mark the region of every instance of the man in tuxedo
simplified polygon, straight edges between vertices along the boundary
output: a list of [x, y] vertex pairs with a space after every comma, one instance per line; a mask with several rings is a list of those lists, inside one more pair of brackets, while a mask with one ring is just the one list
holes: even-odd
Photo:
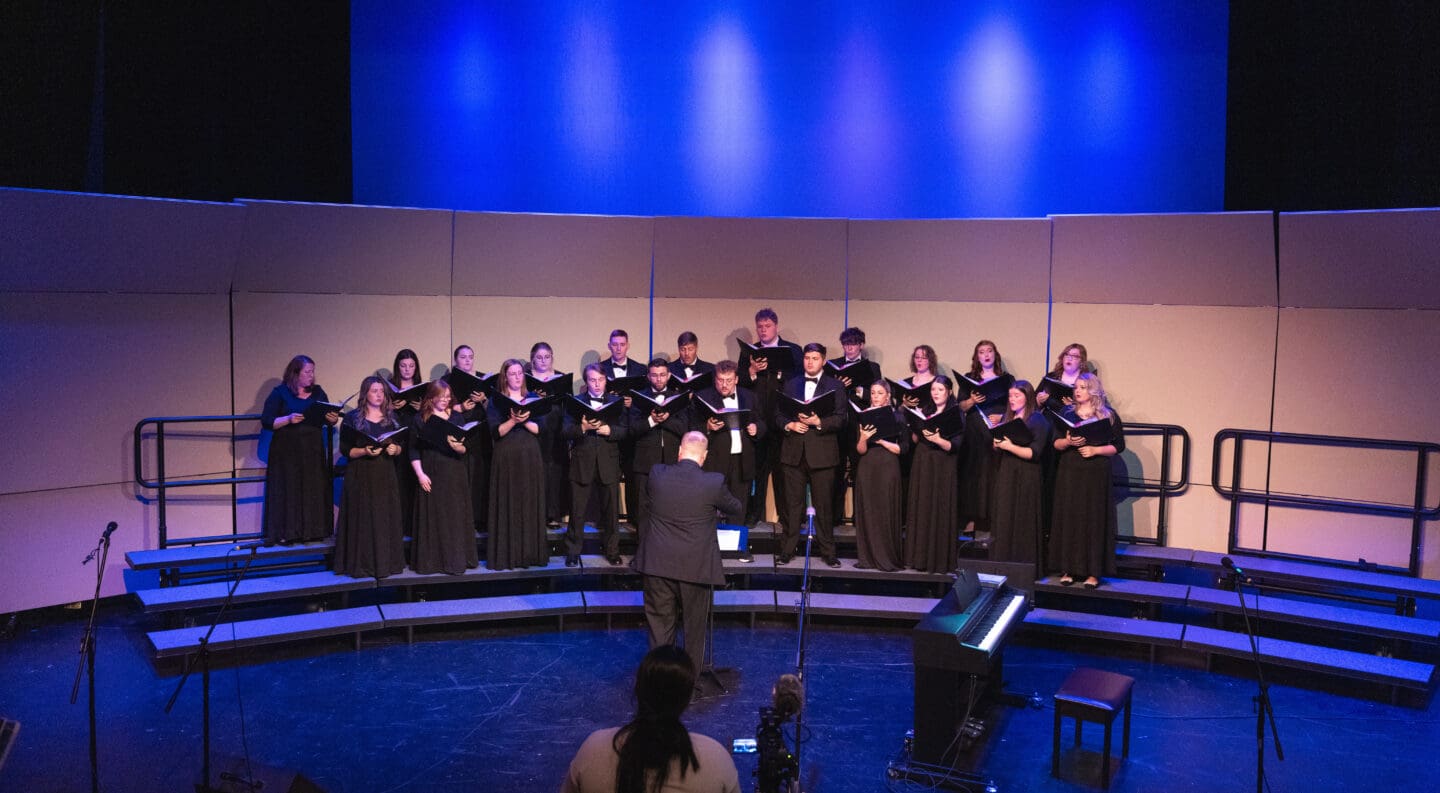
[[683, 645], [698, 665], [704, 665], [707, 621], [712, 602], [712, 586], [724, 584], [721, 557], [716, 533], [717, 513], [735, 513], [744, 506], [727, 488], [723, 476], [702, 470], [708, 449], [704, 434], [689, 431], [682, 438], [676, 464], [660, 464], [651, 469], [647, 481], [651, 504], [638, 550], [630, 565], [643, 576], [643, 602], [651, 647], [675, 643], [676, 629], [683, 626]]
[[[596, 493], [600, 504], [596, 524], [601, 534], [603, 554], [611, 564], [620, 564], [618, 536], [618, 486], [621, 471], [619, 444], [627, 436], [627, 428], [623, 419], [612, 424], [586, 418], [578, 418], [567, 408], [560, 435], [571, 444], [570, 469], [572, 505], [566, 541], [566, 566], [577, 566], [582, 548], [585, 517], [592, 492]], [[593, 363], [586, 366], [583, 372], [586, 389], [578, 398], [593, 409], [601, 409], [615, 398], [606, 399], [605, 391], [606, 379], [603, 364]]]
[[815, 531], [818, 553], [829, 567], [839, 567], [834, 541], [833, 490], [836, 471], [841, 462], [838, 434], [846, 422], [848, 411], [843, 384], [824, 373], [826, 347], [813, 342], [805, 346], [803, 356], [803, 377], [795, 377], [786, 382], [782, 393], [793, 399], [808, 402], [815, 400], [823, 401], [829, 409], [829, 416], [816, 404], [790, 410], [786, 400], [778, 400], [773, 420], [775, 428], [782, 433], [780, 452], [780, 468], [784, 483], [785, 531], [777, 564], [785, 564], [793, 557], [806, 514], [806, 484], [810, 486], [810, 500], [815, 510]]
[[[765, 437], [768, 419], [758, 411], [754, 393], [738, 387], [738, 371], [735, 362], [724, 360], [716, 363], [713, 387], [697, 392], [691, 405], [689, 427], [706, 434], [710, 450], [703, 465], [705, 470], [722, 474], [729, 490], [743, 506], [750, 492], [755, 476], [758, 443]], [[743, 423], [734, 429], [728, 429], [726, 422], [709, 414], [707, 406], [718, 409], [737, 409], [750, 411]], [[753, 526], [742, 509], [724, 515], [726, 524]], [[747, 549], [742, 561], [749, 556]]]
[[701, 360], [698, 356], [698, 337], [692, 331], [683, 331], [677, 339], [677, 349], [678, 355], [675, 361], [671, 366], [672, 373], [686, 380], [705, 373], [713, 373], [715, 369], [714, 364]]
[[[879, 365], [864, 356], [866, 336], [859, 327], [849, 327], [842, 331], [839, 338], [842, 350], [842, 356], [829, 360], [827, 371], [844, 385], [848, 399], [854, 404], [863, 408], [869, 406], [870, 399], [866, 383], [872, 383], [882, 377]], [[856, 450], [857, 430], [853, 423], [847, 422], [839, 437], [843, 466], [837, 476], [832, 513], [837, 522], [843, 522], [845, 515], [845, 496], [848, 489], [853, 486], [855, 469], [859, 456]]]
[[659, 463], [672, 464], [676, 461], [681, 437], [688, 428], [688, 420], [683, 400], [675, 411], [664, 406], [676, 404], [677, 399], [685, 397], [685, 392], [672, 384], [668, 361], [658, 357], [649, 362], [647, 376], [649, 385], [639, 395], [662, 405], [658, 409], [641, 399], [634, 399], [627, 414], [628, 434], [634, 445], [633, 459], [627, 471], [627, 481], [637, 493], [637, 499], [629, 504], [631, 521], [638, 531], [643, 531], [649, 499], [645, 484], [651, 468]]
[[[647, 374], [645, 365], [628, 358], [630, 342], [627, 331], [617, 328], [611, 332], [607, 346], [610, 356], [603, 364], [606, 381], [622, 378], [643, 377]], [[619, 443], [619, 452], [625, 484], [626, 508], [631, 524], [638, 529], [638, 522], [633, 514], [640, 496], [633, 483], [629, 480], [628, 473], [633, 465], [634, 445], [628, 438]], [[627, 411], [631, 408], [632, 399], [627, 392], [618, 394], [624, 399], [624, 406]]]
[[[790, 366], [777, 369], [768, 365], [767, 360], [755, 358], [742, 347], [738, 367], [740, 376], [739, 385], [751, 390], [756, 398], [759, 415], [768, 421], [773, 414], [776, 394], [780, 392], [786, 380], [797, 376], [801, 368], [802, 351], [798, 345], [780, 338], [778, 331], [778, 315], [768, 306], [755, 314], [756, 347], [782, 347], [790, 351]], [[755, 488], [749, 503], [746, 523], [752, 526], [766, 518], [766, 488], [773, 478], [778, 513], [783, 524], [785, 517], [783, 489], [783, 478], [771, 474], [778, 470], [779, 444], [774, 438], [758, 439], [756, 453]]]

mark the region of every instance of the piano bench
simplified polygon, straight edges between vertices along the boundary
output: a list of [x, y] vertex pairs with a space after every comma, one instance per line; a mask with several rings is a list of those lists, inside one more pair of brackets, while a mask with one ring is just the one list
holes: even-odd
[[1103, 789], [1108, 789], [1110, 782], [1110, 756], [1113, 721], [1123, 708], [1124, 715], [1122, 757], [1128, 757], [1130, 733], [1133, 678], [1120, 674], [1089, 668], [1077, 668], [1068, 677], [1054, 696], [1054, 725], [1052, 745], [1052, 776], [1059, 777], [1060, 738], [1063, 718], [1068, 717], [1075, 719], [1075, 745], [1080, 745], [1083, 722], [1088, 721], [1105, 724], [1104, 751], [1101, 769], [1101, 781]]

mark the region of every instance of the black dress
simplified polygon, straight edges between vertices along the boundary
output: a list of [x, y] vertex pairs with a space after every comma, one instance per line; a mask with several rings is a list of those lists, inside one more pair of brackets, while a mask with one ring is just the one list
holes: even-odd
[[951, 449], [947, 452], [922, 437], [914, 442], [907, 502], [907, 530], [905, 549], [907, 566], [925, 572], [952, 572], [958, 565], [958, 472], [957, 457], [963, 446], [963, 432], [949, 438]]
[[[356, 577], [383, 577], [399, 573], [404, 569], [403, 529], [399, 487], [394, 459], [403, 459], [406, 455], [349, 458], [353, 446], [341, 440], [341, 453], [347, 458], [342, 496], [336, 530], [334, 569], [336, 573]], [[357, 410], [346, 415], [346, 424], [372, 436], [398, 429], [396, 422], [369, 423]]]
[[[1059, 452], [1056, 472], [1051, 534], [1047, 570], [1069, 574], [1078, 580], [1091, 575], [1098, 577], [1113, 574], [1117, 523], [1116, 505], [1113, 498], [1112, 458], [1105, 456], [1082, 457], [1076, 447]], [[1111, 420], [1114, 426], [1114, 444], [1117, 454], [1124, 451], [1123, 424], [1119, 415], [1112, 410]], [[1067, 408], [1067, 413], [1073, 413], [1073, 408]]]
[[[481, 432], [474, 436], [464, 460], [469, 481], [469, 493], [471, 497], [471, 512], [474, 522], [474, 531], [484, 532], [488, 518], [489, 480], [489, 471], [492, 448], [490, 432]], [[487, 422], [487, 411], [485, 407], [477, 406], [468, 412], [452, 408], [452, 421], [457, 424], [464, 424], [474, 421]]]
[[[400, 499], [401, 519], [404, 536], [413, 536], [415, 495], [418, 489], [418, 483], [407, 453], [403, 453], [392, 458], [395, 468]], [[394, 411], [399, 426], [411, 426], [419, 412], [407, 405]]]
[[[265, 544], [317, 541], [329, 537], [333, 527], [333, 486], [324, 443], [324, 428], [307, 423], [289, 424], [273, 431], [267, 463], [262, 528]], [[329, 402], [322, 387], [313, 386], [311, 396], [303, 400], [283, 383], [274, 388], [265, 403], [261, 419], [263, 428], [268, 430], [280, 416], [303, 412], [316, 401]]]
[[[899, 456], [878, 445], [873, 437], [867, 444], [867, 453], [859, 455], [855, 465], [853, 500], [859, 566], [888, 571], [903, 569], [905, 563], [902, 538], [902, 515], [904, 496], [901, 484]], [[903, 454], [908, 450], [910, 443], [907, 430], [897, 441]], [[904, 428], [904, 418], [896, 411], [896, 421]]]
[[549, 560], [545, 512], [544, 468], [539, 439], [521, 424], [514, 425], [504, 437], [498, 435], [499, 426], [509, 417], [502, 416], [492, 403], [488, 411], [489, 425], [494, 436], [493, 455], [490, 468], [489, 514], [486, 564], [489, 569], [509, 569], [514, 567], [545, 566]]
[[539, 422], [540, 432], [537, 437], [542, 459], [547, 522], [556, 525], [563, 524], [569, 512], [570, 487], [568, 470], [569, 456], [569, 444], [561, 435], [563, 409], [551, 409]]
[[1042, 504], [1042, 483], [1041, 462], [1044, 450], [1051, 442], [1050, 423], [1040, 414], [1031, 414], [1024, 422], [1035, 435], [1030, 447], [1032, 458], [1026, 461], [1005, 450], [992, 450], [997, 460], [993, 476], [991, 496], [991, 537], [990, 556], [992, 560], [1035, 564], [1038, 560]]
[[991, 509], [990, 498], [995, 464], [990, 428], [983, 417], [982, 406], [976, 405], [966, 413], [964, 432], [964, 450], [961, 456], [960, 477], [960, 518], [962, 526], [967, 522], [975, 521], [977, 530], [988, 530], [991, 526]]
[[[426, 439], [419, 430], [424, 424], [417, 415], [409, 455], [411, 460], [420, 460], [425, 474], [431, 479], [432, 487], [430, 493], [418, 488], [416, 495], [413, 560], [412, 567], [415, 572], [461, 574], [467, 569], [478, 567], [478, 554], [472, 509], [470, 474], [463, 455], [458, 454], [447, 445], [438, 447]], [[451, 423], [458, 423], [458, 414], [452, 413]]]

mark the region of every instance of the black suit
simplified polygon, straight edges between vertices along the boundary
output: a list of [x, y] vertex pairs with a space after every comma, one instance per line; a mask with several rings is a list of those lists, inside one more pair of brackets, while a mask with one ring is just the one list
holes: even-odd
[[[814, 392], [818, 396], [829, 393], [834, 405], [834, 412], [803, 434], [784, 429], [789, 420], [777, 407], [773, 418], [776, 431], [782, 434], [779, 459], [784, 485], [785, 530], [780, 552], [783, 557], [793, 556], [798, 542], [800, 528], [805, 522], [806, 483], [810, 486], [811, 502], [816, 512], [815, 523], [817, 551], [822, 558], [830, 559], [835, 557], [833, 505], [832, 501], [834, 477], [841, 460], [837, 433], [845, 426], [848, 414], [848, 403], [843, 392], [843, 383], [822, 373]], [[798, 399], [804, 399], [806, 379], [800, 375], [785, 382], [784, 393]]]
[[[854, 483], [854, 474], [859, 456], [856, 450], [857, 438], [857, 429], [853, 424], [848, 422], [840, 434], [839, 441], [842, 450], [843, 468], [837, 472], [837, 476], [833, 499], [833, 514], [837, 523], [842, 522], [845, 516], [844, 507], [846, 490]], [[862, 393], [853, 387], [846, 390], [846, 395], [853, 405], [867, 406], [871, 403], [867, 389]], [[868, 370], [872, 380], [880, 380], [882, 376], [879, 365], [861, 355], [859, 366]], [[843, 355], [827, 362], [838, 368], [846, 363]], [[834, 371], [827, 368], [827, 374], [834, 376]]]
[[[642, 529], [649, 499], [645, 486], [650, 469], [660, 463], [673, 464], [676, 460], [681, 437], [687, 429], [688, 421], [684, 407], [670, 413], [666, 420], [659, 425], [651, 426], [649, 405], [634, 399], [627, 414], [628, 436], [633, 444], [633, 457], [627, 472], [627, 482], [635, 491], [635, 500], [628, 503], [631, 521], [638, 531]], [[684, 392], [672, 386], [664, 392], [667, 403]], [[653, 399], [659, 396], [651, 387], [638, 393]]]
[[697, 358], [693, 364], [687, 366], [691, 370], [690, 374], [686, 374], [687, 365], [683, 363], [677, 358], [668, 365], [672, 374], [688, 378], [705, 373], [713, 373], [715, 370], [715, 364]]
[[[621, 471], [619, 447], [628, 432], [623, 420], [610, 426], [610, 436], [583, 431], [580, 422], [567, 411], [562, 423], [561, 436], [571, 443], [569, 473], [571, 484], [571, 510], [566, 542], [566, 556], [579, 556], [583, 545], [583, 529], [586, 511], [593, 488], [598, 485], [601, 504], [597, 527], [601, 532], [603, 552], [606, 556], [618, 555], [618, 487]], [[581, 397], [589, 398], [588, 392]]]
[[[714, 433], [708, 430], [703, 409], [692, 403], [689, 413], [689, 429], [705, 433], [709, 444], [704, 470], [722, 474], [731, 493], [744, 505], [756, 475], [758, 447], [767, 435], [769, 418], [758, 411], [754, 394], [747, 389], [737, 388], [735, 394], [737, 408], [751, 410], [750, 419], [756, 426], [756, 435], [753, 439], [743, 428], [740, 432], [740, 452], [732, 453], [732, 432], [724, 428]], [[724, 407], [724, 399], [714, 387], [698, 392], [694, 397], [716, 407]], [[743, 509], [725, 516], [727, 524], [750, 524]]]
[[[750, 354], [742, 348], [738, 363], [739, 385], [749, 389], [754, 393], [760, 413], [767, 421], [774, 411], [775, 394], [779, 392], [786, 380], [792, 379], [802, 373], [803, 353], [799, 345], [777, 337], [777, 345], [791, 350], [792, 366], [787, 372], [768, 369], [752, 379], [749, 374]], [[770, 437], [757, 442], [757, 449], [754, 493], [748, 507], [747, 522], [752, 525], [766, 518], [766, 487], [778, 465], [779, 445], [777, 438]], [[773, 479], [778, 513], [783, 523], [785, 517], [783, 487], [783, 480], [777, 475]]]
[[673, 465], [659, 464], [650, 470], [647, 483], [650, 507], [638, 550], [630, 565], [644, 577], [644, 605], [651, 647], [674, 643], [678, 619], [683, 616], [684, 645], [697, 665], [704, 665], [706, 628], [712, 586], [725, 584], [716, 532], [716, 512], [734, 513], [744, 507], [729, 491], [722, 476], [702, 470], [693, 460], [681, 460]]
[[[624, 474], [627, 516], [632, 524], [638, 529], [638, 522], [635, 515], [636, 507], [639, 497], [636, 489], [628, 474], [632, 467], [634, 444], [630, 439], [625, 439], [619, 446], [621, 464]], [[620, 377], [645, 377], [649, 371], [646, 365], [635, 360], [627, 358], [623, 375], [619, 373], [613, 359], [607, 359], [601, 362], [602, 369], [608, 381]]]

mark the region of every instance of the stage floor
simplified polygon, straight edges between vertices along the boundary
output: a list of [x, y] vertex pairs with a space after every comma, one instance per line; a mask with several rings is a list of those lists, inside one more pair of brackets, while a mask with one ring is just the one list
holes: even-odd
[[[215, 757], [243, 754], [246, 743], [254, 763], [300, 770], [330, 793], [410, 793], [470, 790], [552, 791], [557, 788], [572, 754], [589, 731], [629, 719], [632, 670], [647, 647], [639, 618], [619, 617], [614, 628], [568, 619], [563, 634], [549, 621], [520, 626], [429, 630], [408, 646], [401, 635], [371, 637], [358, 653], [346, 638], [231, 654], [222, 659], [211, 682]], [[1062, 740], [1062, 781], [1049, 777], [1053, 693], [1072, 668], [1083, 664], [1136, 677], [1131, 757], [1118, 765], [1113, 791], [1246, 791], [1255, 789], [1254, 684], [1237, 665], [1218, 672], [1156, 664], [1100, 646], [1012, 643], [1006, 654], [1006, 692], [1039, 696], [1040, 705], [1001, 709], [980, 770], [1004, 791], [1065, 791], [1096, 788], [1102, 729], [1089, 724], [1082, 753], [1071, 753], [1069, 724]], [[807, 741], [802, 754], [804, 790], [829, 792], [922, 789], [885, 778], [912, 722], [912, 671], [908, 628], [821, 620], [810, 629], [807, 653]], [[1434, 775], [1440, 736], [1440, 705], [1421, 710], [1276, 683], [1271, 689], [1287, 760], [1265, 759], [1272, 791], [1412, 789]], [[124, 600], [104, 605], [97, 666], [101, 789], [115, 793], [187, 790], [200, 773], [201, 686], [193, 677], [172, 715], [162, 710], [180, 675], [176, 667], [152, 665], [143, 632], [156, 626]], [[24, 614], [16, 636], [0, 641], [0, 715], [22, 722], [18, 740], [0, 774], [0, 791], [81, 791], [89, 788], [85, 694], [68, 704], [84, 615], [57, 611]], [[691, 729], [725, 741], [754, 735], [758, 708], [768, 703], [771, 683], [794, 666], [797, 634], [792, 621], [762, 621], [754, 630], [729, 617], [717, 625], [716, 661], [739, 670], [731, 694], [699, 699], [686, 716]], [[753, 790], [754, 755], [737, 757], [743, 788]], [[247, 732], [242, 744], [240, 688]]]

